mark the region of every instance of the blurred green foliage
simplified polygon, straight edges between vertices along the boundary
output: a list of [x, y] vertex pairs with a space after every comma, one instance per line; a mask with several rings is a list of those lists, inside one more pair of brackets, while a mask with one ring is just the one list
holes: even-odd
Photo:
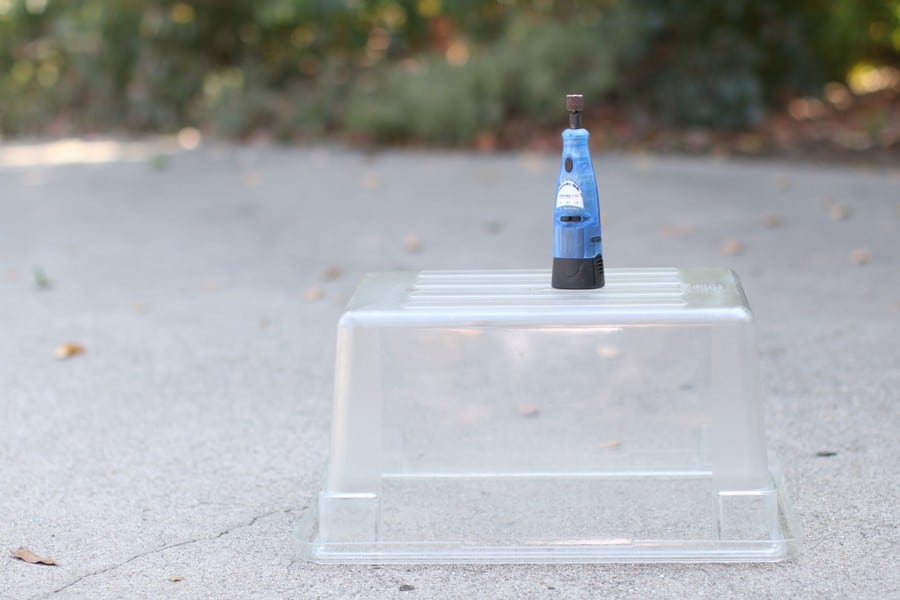
[[263, 129], [282, 139], [312, 138], [334, 131], [378, 141], [423, 140], [430, 143], [464, 144], [511, 123], [559, 121], [560, 94], [577, 89], [594, 102], [612, 102], [669, 123], [738, 128], [758, 121], [769, 107], [792, 94], [818, 90], [825, 81], [841, 79], [857, 61], [896, 62], [900, 53], [900, 0], [641, 0], [560, 0], [255, 0], [0, 0], [0, 133], [7, 135], [132, 131], [172, 131], [189, 124], [237, 138]]

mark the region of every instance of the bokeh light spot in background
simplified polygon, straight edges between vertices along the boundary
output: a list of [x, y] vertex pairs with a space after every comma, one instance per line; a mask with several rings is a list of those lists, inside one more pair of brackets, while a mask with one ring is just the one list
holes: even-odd
[[191, 23], [194, 19], [194, 10], [191, 5], [184, 3], [176, 3], [171, 10], [171, 18], [174, 23], [182, 25]]
[[368, 66], [373, 65], [384, 58], [391, 42], [391, 35], [389, 31], [382, 27], [375, 27], [369, 34], [367, 41], [365, 55], [360, 64]]
[[29, 14], [36, 15], [42, 14], [45, 10], [47, 6], [48, 0], [26, 0], [25, 5], [26, 10]]
[[463, 65], [468, 62], [469, 56], [469, 52], [467, 44], [463, 40], [457, 39], [449, 44], [445, 53], [445, 57], [448, 63], [452, 65], [459, 66]]
[[798, 120], [813, 120], [821, 118], [825, 115], [825, 106], [821, 101], [815, 98], [798, 98], [790, 101], [788, 105], [788, 112], [793, 119]]
[[367, 46], [370, 51], [377, 53], [384, 53], [390, 45], [390, 34], [386, 29], [378, 27], [372, 30], [368, 38]]
[[203, 82], [203, 90], [206, 101], [213, 102], [231, 92], [242, 90], [244, 86], [244, 75], [241, 69], [236, 67], [231, 67], [210, 73], [205, 76]]
[[824, 94], [827, 101], [833, 106], [839, 110], [845, 110], [851, 107], [853, 100], [851, 95], [844, 84], [837, 82], [829, 82], [824, 88]]
[[202, 136], [199, 130], [193, 127], [185, 127], [180, 130], [177, 135], [177, 142], [180, 147], [186, 150], [192, 150], [198, 147], [202, 140]]
[[877, 67], [873, 65], [865, 63], [860, 63], [853, 67], [847, 77], [848, 83], [853, 92], [859, 95], [874, 93], [882, 90], [894, 88], [900, 84], [900, 71], [894, 67], [886, 66]]
[[173, 151], [171, 141], [160, 139], [137, 142], [126, 142], [111, 140], [97, 140], [61, 139], [57, 141], [42, 143], [6, 144], [0, 146], [0, 168], [16, 168], [74, 164], [99, 164], [113, 162], [136, 162], [145, 161], [152, 157]]
[[[4, 136], [170, 131], [195, 125], [231, 139], [266, 133], [284, 141], [343, 135], [352, 142], [395, 144], [417, 141], [438, 145], [504, 148], [555, 143], [556, 131], [547, 131], [547, 114], [561, 90], [579, 81], [603, 112], [594, 137], [608, 145], [629, 145], [726, 153], [726, 145], [739, 154], [793, 147], [790, 138], [813, 136], [813, 127], [784, 132], [761, 117], [768, 114], [803, 124], [878, 130], [875, 140], [896, 139], [895, 94], [900, 55], [890, 50], [893, 39], [900, 41], [900, 0], [886, 0], [884, 7], [851, 14], [829, 9], [816, 16], [785, 2], [770, 15], [773, 28], [784, 28], [785, 39], [760, 46], [752, 65], [736, 55], [703, 63], [703, 76], [692, 64], [709, 49], [702, 31], [715, 31], [735, 47], [756, 47], [758, 32], [748, 23], [725, 20], [717, 8], [697, 6], [691, 19], [676, 7], [650, 9], [641, 3], [480, 0], [470, 3], [439, 0], [344, 0], [338, 1], [274, 0], [252, 3], [200, 3], [195, 0], [137, 3], [102, 0], [0, 0], [0, 54], [8, 59], [0, 73], [0, 130]], [[762, 126], [764, 143], [744, 143], [737, 132]], [[672, 44], [665, 58], [657, 61], [658, 46]], [[646, 33], [648, 18], [655, 23], [660, 33]], [[432, 91], [440, 87], [446, 103], [437, 102]], [[708, 130], [703, 136], [673, 126]], [[763, 67], [785, 59], [784, 69]], [[329, 98], [342, 98], [340, 111]]]
[[403, 26], [406, 22], [407, 18], [407, 14], [403, 7], [396, 3], [392, 2], [384, 5], [378, 9], [378, 17], [384, 25], [391, 29], [396, 29]]
[[440, 14], [441, 10], [441, 0], [419, 0], [417, 4], [417, 10], [420, 15], [425, 18], [431, 18]]

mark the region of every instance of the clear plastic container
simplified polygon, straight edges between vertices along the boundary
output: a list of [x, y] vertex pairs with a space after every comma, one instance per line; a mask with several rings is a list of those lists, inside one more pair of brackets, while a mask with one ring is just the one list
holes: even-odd
[[598, 290], [557, 290], [550, 287], [550, 271], [436, 271], [369, 274], [362, 282], [339, 323], [330, 459], [322, 488], [301, 532], [302, 556], [316, 562], [356, 563], [491, 562], [692, 562], [776, 561], [791, 557], [798, 549], [797, 529], [780, 475], [767, 459], [752, 316], [736, 275], [724, 269], [607, 269], [607, 286]]

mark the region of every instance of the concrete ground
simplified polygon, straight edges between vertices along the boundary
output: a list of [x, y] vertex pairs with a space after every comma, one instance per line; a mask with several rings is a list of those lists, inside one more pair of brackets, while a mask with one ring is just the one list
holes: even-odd
[[[55, 568], [0, 557], [0, 598], [625, 597], [729, 597], [900, 598], [900, 508], [900, 343], [900, 172], [781, 163], [612, 155], [595, 156], [605, 220], [605, 257], [608, 266], [726, 265], [738, 270], [758, 320], [768, 439], [780, 458], [806, 536], [800, 558], [776, 565], [423, 566], [321, 566], [298, 561], [291, 531], [315, 494], [327, 451], [336, 320], [361, 275], [375, 269], [548, 267], [550, 242], [549, 212], [558, 163], [555, 156], [392, 152], [368, 156], [340, 149], [286, 149], [204, 145], [190, 153], [144, 144], [92, 143], [48, 146], [0, 146], [0, 545], [5, 552], [23, 546], [59, 561]], [[53, 352], [63, 342], [79, 343], [87, 352], [59, 361]]]

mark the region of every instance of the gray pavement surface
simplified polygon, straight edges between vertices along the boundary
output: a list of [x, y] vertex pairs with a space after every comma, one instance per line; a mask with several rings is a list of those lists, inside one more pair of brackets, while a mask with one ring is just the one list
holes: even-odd
[[[549, 213], [558, 160], [555, 156], [394, 152], [366, 155], [336, 148], [290, 149], [207, 145], [160, 160], [155, 145], [78, 146], [70, 153], [0, 145], [0, 541], [3, 552], [23, 546], [58, 560], [56, 568], [0, 557], [0, 598], [713, 597], [899, 598], [900, 501], [900, 170], [620, 155], [595, 155], [604, 213], [605, 262], [613, 266], [726, 265], [738, 270], [758, 320], [768, 437], [782, 464], [806, 536], [800, 558], [777, 565], [323, 566], [298, 561], [292, 530], [314, 497], [327, 453], [336, 320], [360, 277], [370, 270], [548, 267], [550, 242]], [[87, 351], [66, 361], [53, 358], [56, 345], [71, 341]], [[43, 269], [53, 288], [36, 290], [34, 270]]]

